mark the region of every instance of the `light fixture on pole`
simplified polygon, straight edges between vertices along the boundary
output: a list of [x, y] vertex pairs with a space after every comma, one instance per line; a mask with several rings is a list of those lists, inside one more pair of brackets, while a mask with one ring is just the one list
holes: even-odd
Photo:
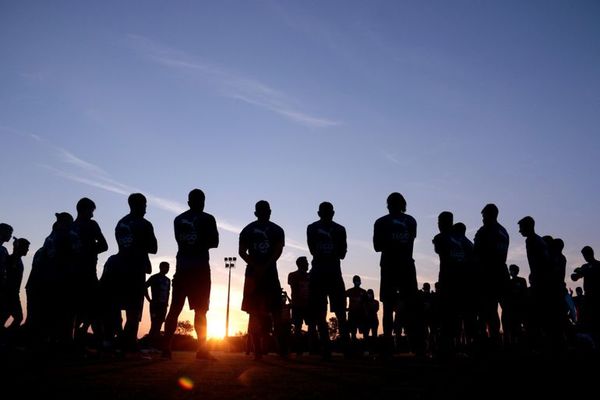
[[224, 258], [225, 264], [225, 268], [229, 269], [228, 278], [228, 285], [227, 298], [226, 321], [225, 337], [226, 339], [229, 335], [229, 319], [230, 297], [230, 291], [231, 273], [231, 269], [235, 267], [236, 257], [226, 257]]

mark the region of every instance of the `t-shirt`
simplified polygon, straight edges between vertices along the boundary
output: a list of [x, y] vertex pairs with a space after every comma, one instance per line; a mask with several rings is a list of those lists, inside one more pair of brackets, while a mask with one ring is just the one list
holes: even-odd
[[545, 285], [552, 281], [553, 276], [553, 272], [546, 242], [539, 235], [535, 234], [526, 239], [526, 247], [527, 257], [530, 269], [530, 281], [532, 286], [537, 287], [540, 285]]
[[99, 226], [95, 220], [75, 220], [71, 227], [71, 231], [70, 231], [74, 255], [78, 257], [89, 259], [96, 260], [98, 253], [105, 251], [107, 248], [107, 244]]
[[365, 306], [367, 299], [367, 291], [359, 287], [353, 287], [346, 290], [346, 296], [348, 299], [348, 311], [354, 313], [365, 313]]
[[7, 249], [3, 246], [0, 246], [0, 290], [1, 290], [5, 287], [6, 277], [7, 271], [6, 271], [8, 259], [8, 253]]
[[311, 273], [315, 274], [330, 273], [341, 273], [340, 266], [340, 260], [345, 257], [347, 250], [347, 241], [345, 228], [341, 225], [334, 222], [324, 222], [319, 220], [311, 224], [307, 228], [307, 238], [309, 249], [313, 257], [313, 268]]
[[[284, 246], [284, 230], [276, 224], [270, 221], [261, 222], [255, 221], [245, 227], [240, 234], [239, 240], [240, 246], [246, 247], [250, 256], [260, 264], [272, 259], [277, 248]], [[272, 262], [268, 267], [276, 268], [276, 263]]]
[[288, 276], [288, 283], [291, 288], [291, 292], [292, 306], [301, 308], [308, 306], [309, 298], [309, 294], [310, 274], [307, 272], [297, 271], [293, 271]]
[[509, 236], [505, 228], [496, 222], [481, 227], [477, 232], [474, 239], [474, 252], [479, 262], [484, 265], [505, 265], [507, 257], [509, 245]]
[[151, 273], [151, 266], [148, 253], [156, 254], [157, 250], [157, 240], [155, 236], [152, 224], [147, 220], [142, 217], [135, 216], [128, 214], [119, 221], [115, 229], [115, 233], [120, 255], [130, 260], [134, 260], [136, 265], [128, 265], [128, 267], [141, 268], [147, 273]]
[[8, 261], [6, 265], [6, 287], [8, 292], [14, 294], [19, 294], [23, 276], [24, 267], [21, 257], [16, 257], [11, 254], [8, 258]]
[[209, 261], [209, 249], [218, 247], [219, 241], [219, 236], [215, 219], [212, 215], [204, 212], [197, 212], [189, 210], [175, 217], [174, 224], [175, 237], [178, 245], [178, 256], [189, 256], [196, 257], [202, 261]]
[[435, 252], [439, 255], [440, 263], [439, 281], [443, 282], [449, 279], [464, 279], [466, 256], [461, 239], [448, 232], [444, 232], [436, 235], [433, 240], [434, 248]]
[[398, 263], [413, 263], [413, 246], [417, 231], [417, 224], [415, 219], [411, 216], [407, 214], [401, 214], [395, 215], [389, 214], [380, 218], [375, 222], [373, 240], [375, 251], [381, 252], [380, 266], [385, 267], [392, 266]]
[[151, 276], [146, 283], [146, 286], [151, 288], [152, 302], [155, 303], [164, 304], [168, 304], [170, 291], [171, 281], [167, 276], [160, 273], [158, 273]]

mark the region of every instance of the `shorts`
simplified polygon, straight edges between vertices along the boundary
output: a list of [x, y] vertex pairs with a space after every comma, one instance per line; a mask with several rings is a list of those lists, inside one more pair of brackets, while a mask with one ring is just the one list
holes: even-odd
[[327, 310], [328, 297], [330, 304], [330, 311], [336, 313], [341, 313], [346, 311], [346, 304], [345, 285], [341, 274], [320, 274], [318, 275], [311, 275], [310, 282], [310, 305], [311, 311], [317, 315]]
[[173, 279], [173, 284], [172, 303], [177, 303], [179, 299], [184, 301], [187, 296], [190, 309], [202, 312], [208, 311], [209, 307], [211, 287], [211, 273], [209, 264], [205, 261], [198, 261], [188, 257], [178, 257], [177, 260], [176, 272]]
[[380, 300], [384, 303], [391, 304], [403, 299], [409, 299], [417, 295], [418, 289], [414, 261], [406, 263], [399, 263], [381, 268], [380, 295]]

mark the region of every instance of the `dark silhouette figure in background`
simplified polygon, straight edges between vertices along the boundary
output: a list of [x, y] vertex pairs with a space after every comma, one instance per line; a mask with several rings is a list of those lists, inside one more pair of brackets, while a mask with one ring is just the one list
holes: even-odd
[[474, 288], [476, 288], [478, 283], [475, 279], [474, 250], [474, 245], [472, 241], [466, 237], [466, 226], [463, 222], [458, 222], [453, 225], [452, 230], [454, 237], [460, 241], [464, 255], [464, 260], [462, 264], [462, 268], [460, 289], [460, 303], [461, 307], [460, 311], [463, 327], [462, 343], [468, 348], [473, 343], [477, 336], [477, 305], [473, 293]]
[[32, 280], [37, 280], [40, 289], [38, 298], [42, 305], [40, 313], [43, 317], [43, 322], [49, 332], [48, 336], [51, 344], [67, 349], [72, 346], [73, 336], [74, 318], [72, 292], [72, 271], [71, 267], [73, 250], [70, 232], [73, 222], [73, 218], [68, 212], [56, 213], [56, 220], [53, 225], [51, 234], [47, 237], [44, 243], [40, 263], [35, 269], [40, 272], [39, 277], [34, 277], [33, 269], [28, 282]]
[[532, 308], [532, 332], [534, 344], [538, 346], [538, 350], [560, 350], [563, 340], [561, 329], [560, 311], [565, 298], [561, 294], [555, 266], [553, 262], [548, 244], [552, 242], [551, 236], [545, 240], [535, 233], [535, 222], [532, 217], [528, 216], [518, 221], [519, 231], [526, 240], [527, 257], [531, 273], [530, 277]]
[[[585, 321], [583, 308], [584, 308], [585, 297], [583, 289], [580, 285], [575, 288], [575, 296], [574, 294], [573, 299], [576, 315], [575, 319], [577, 327], [581, 327], [581, 320]], [[572, 280], [578, 280], [580, 277], [575, 277], [578, 279], [574, 279], [573, 275], [571, 274]]]
[[600, 344], [600, 261], [596, 260], [593, 249], [589, 246], [585, 246], [581, 251], [586, 263], [580, 267], [576, 268], [571, 275], [571, 280], [576, 281], [583, 278], [583, 290], [585, 293], [583, 304], [581, 311], [581, 326], [583, 330], [591, 333], [593, 339], [595, 343], [596, 349]]
[[13, 233], [13, 228], [9, 225], [4, 223], [0, 223], [0, 296], [4, 288], [3, 284], [4, 284], [6, 277], [6, 265], [7, 259], [9, 254], [7, 249], [4, 247], [4, 243], [8, 242], [11, 238]]
[[346, 290], [346, 296], [348, 299], [348, 326], [349, 332], [353, 341], [356, 341], [357, 337], [357, 332], [364, 334], [366, 318], [366, 313], [367, 291], [361, 287], [361, 280], [360, 276], [356, 275], [353, 278], [353, 287]]
[[493, 346], [499, 345], [501, 341], [500, 334], [500, 319], [498, 313], [498, 305], [502, 303], [509, 279], [506, 263], [509, 245], [509, 236], [505, 228], [497, 222], [499, 210], [495, 204], [487, 204], [482, 211], [483, 226], [477, 232], [474, 239], [474, 252], [476, 273], [475, 277], [479, 283], [478, 305], [479, 323], [479, 334], [481, 338], [489, 338]]
[[[3, 310], [7, 301], [8, 292], [7, 283], [7, 267], [9, 255], [8, 250], [4, 247], [4, 243], [8, 242], [11, 238], [13, 233], [13, 228], [9, 225], [4, 223], [0, 223], [0, 313], [4, 312]], [[0, 325], [0, 330], [3, 330], [4, 324]]]
[[379, 319], [378, 314], [380, 307], [379, 301], [375, 299], [374, 293], [373, 289], [368, 289], [366, 293], [365, 307], [364, 338], [366, 339], [367, 351], [371, 354], [375, 352], [376, 342], [376, 338], [378, 337]]
[[23, 256], [27, 255], [30, 243], [27, 239], [21, 238], [15, 238], [13, 242], [13, 250], [12, 254], [8, 256], [5, 264], [6, 276], [2, 297], [0, 304], [0, 329], [2, 331], [8, 319], [12, 316], [13, 320], [7, 328], [14, 332], [19, 328], [23, 319], [23, 313], [20, 298], [20, 289], [22, 281], [24, 268], [22, 260]]
[[145, 275], [151, 273], [151, 263], [148, 254], [156, 254], [158, 249], [157, 242], [152, 224], [144, 218], [147, 204], [146, 197], [139, 192], [129, 195], [128, 202], [131, 212], [120, 220], [115, 229], [115, 235], [119, 250], [119, 260], [121, 264], [121, 278], [124, 284], [122, 288], [126, 291], [122, 298], [123, 302], [122, 306], [126, 312], [126, 320], [121, 345], [125, 351], [137, 351], [137, 334], [142, 315], [144, 300], [146, 289], [145, 284], [146, 280]]
[[277, 261], [281, 256], [285, 242], [283, 229], [276, 224], [270, 221], [271, 211], [268, 201], [260, 200], [255, 206], [256, 221], [249, 224], [241, 231], [239, 238], [239, 255], [247, 263], [243, 293], [242, 310], [249, 314], [249, 334], [251, 338], [256, 359], [260, 359], [267, 348], [262, 348], [264, 342], [271, 331], [271, 327], [274, 323], [275, 333], [279, 341], [279, 351], [282, 356], [287, 356], [287, 350], [284, 346], [283, 336], [287, 333], [280, 331], [281, 299], [282, 292], [277, 269]]
[[310, 293], [309, 289], [310, 281], [310, 275], [308, 271], [309, 265], [307, 258], [303, 256], [297, 258], [296, 262], [297, 270], [288, 274], [288, 283], [291, 288], [291, 316], [294, 332], [296, 352], [299, 356], [303, 353], [301, 341], [302, 337], [302, 328], [304, 322], [309, 328], [309, 337], [313, 334], [314, 326], [309, 317], [309, 305]]
[[505, 345], [510, 346], [523, 344], [524, 331], [527, 326], [528, 306], [528, 291], [527, 282], [525, 278], [519, 276], [520, 269], [517, 265], [513, 264], [509, 266], [510, 279], [503, 303], [502, 314], [502, 318], [504, 341]]
[[[159, 338], [162, 325], [165, 321], [168, 307], [171, 285], [171, 280], [165, 275], [169, 272], [170, 264], [164, 261], [159, 264], [159, 273], [153, 275], [146, 281], [146, 298], [150, 304], [150, 309], [151, 327], [149, 333], [150, 338], [155, 344]], [[150, 288], [152, 297], [149, 296], [147, 288]]]
[[307, 241], [310, 252], [313, 257], [310, 278], [310, 286], [311, 312], [315, 319], [319, 333], [324, 358], [330, 358], [331, 350], [327, 320], [327, 298], [330, 302], [330, 309], [336, 316], [343, 346], [347, 346], [347, 334], [345, 286], [341, 271], [341, 260], [345, 258], [347, 250], [346, 231], [343, 226], [333, 221], [334, 213], [333, 205], [328, 202], [324, 202], [319, 205], [318, 214], [320, 219], [307, 226]]
[[101, 327], [98, 302], [99, 296], [99, 284], [97, 274], [97, 266], [98, 254], [108, 250], [108, 245], [97, 222], [92, 219], [96, 206], [94, 202], [88, 198], [81, 198], [76, 205], [77, 216], [71, 227], [70, 235], [73, 247], [73, 273], [75, 316], [75, 337], [83, 339], [91, 325], [95, 335], [98, 339], [102, 336], [100, 332]]
[[198, 338], [197, 359], [215, 359], [206, 349], [207, 325], [206, 314], [209, 308], [211, 285], [211, 274], [209, 260], [209, 249], [217, 248], [219, 244], [219, 236], [215, 219], [212, 215], [204, 212], [205, 202], [205, 194], [199, 189], [193, 189], [188, 196], [188, 204], [190, 209], [176, 217], [174, 221], [175, 236], [178, 246], [176, 270], [173, 280], [173, 293], [171, 305], [165, 323], [165, 333], [166, 347], [163, 355], [170, 358], [170, 341], [176, 329], [178, 319], [187, 297], [190, 308], [194, 310], [194, 327]]
[[465, 296], [468, 288], [464, 286], [468, 274], [464, 248], [461, 241], [453, 230], [453, 213], [445, 211], [438, 215], [438, 225], [440, 233], [435, 236], [433, 240], [434, 248], [440, 259], [439, 284], [438, 295], [443, 308], [442, 313], [443, 315], [439, 348], [440, 354], [448, 355], [456, 350], [460, 340], [462, 329], [462, 318], [464, 314], [466, 300]]
[[408, 334], [411, 350], [420, 355], [424, 353], [424, 338], [419, 303], [415, 264], [413, 257], [413, 247], [417, 229], [417, 224], [414, 218], [406, 213], [406, 201], [400, 193], [394, 192], [387, 197], [387, 205], [389, 214], [380, 218], [375, 222], [373, 240], [375, 252], [381, 252], [380, 268], [381, 266], [380, 299], [383, 303], [383, 327], [386, 344], [385, 353], [390, 357], [393, 349], [394, 313], [403, 312], [407, 316], [403, 319], [407, 321]]

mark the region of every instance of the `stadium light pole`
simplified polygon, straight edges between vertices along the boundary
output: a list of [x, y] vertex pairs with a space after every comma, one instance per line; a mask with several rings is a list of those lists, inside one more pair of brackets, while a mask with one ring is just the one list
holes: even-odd
[[228, 338], [229, 334], [229, 320], [230, 298], [230, 291], [231, 273], [231, 269], [234, 268], [237, 258], [235, 257], [226, 257], [224, 258], [225, 264], [225, 268], [229, 269], [228, 278], [228, 285], [227, 298], [226, 319], [226, 323], [225, 338]]

